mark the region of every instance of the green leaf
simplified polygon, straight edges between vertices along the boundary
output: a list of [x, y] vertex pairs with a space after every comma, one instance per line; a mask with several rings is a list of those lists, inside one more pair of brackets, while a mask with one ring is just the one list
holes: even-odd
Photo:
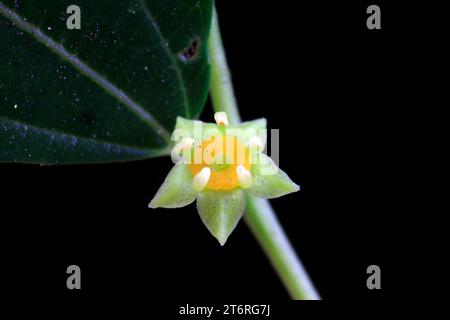
[[252, 165], [251, 171], [253, 179], [251, 187], [247, 189], [249, 193], [261, 198], [270, 199], [280, 197], [287, 194], [299, 191], [300, 187], [291, 180], [285, 172], [278, 168], [271, 158], [263, 153], [260, 153], [258, 162]]
[[176, 208], [183, 207], [190, 204], [195, 201], [197, 194], [192, 185], [193, 177], [187, 165], [183, 164], [178, 164], [173, 167], [155, 196], [149, 205], [150, 208]]
[[203, 222], [212, 235], [219, 241], [221, 245], [224, 245], [230, 235], [235, 228], [242, 216], [246, 205], [246, 199], [245, 192], [241, 189], [237, 189], [232, 191], [204, 191], [198, 195], [197, 204], [198, 211]]
[[0, 0], [0, 162], [66, 163], [126, 161], [167, 154], [171, 144], [170, 135], [177, 117], [194, 118], [202, 111], [208, 93], [210, 68], [207, 57], [207, 45], [212, 9], [212, 0], [132, 0], [126, 1], [94, 0], [79, 0], [74, 3], [81, 8], [81, 30], [67, 30], [67, 7], [73, 2], [48, 0], [32, 1]]

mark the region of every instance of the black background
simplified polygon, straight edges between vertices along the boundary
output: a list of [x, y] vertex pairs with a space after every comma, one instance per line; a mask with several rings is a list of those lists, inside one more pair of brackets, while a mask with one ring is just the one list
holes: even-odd
[[[395, 200], [397, 196], [396, 156], [401, 150], [397, 129], [405, 108], [403, 85], [411, 74], [411, 51], [416, 45], [410, 39], [420, 37], [420, 30], [404, 23], [407, 8], [380, 1], [275, 2], [232, 1], [219, 0], [217, 4], [225, 44], [243, 120], [266, 117], [270, 128], [280, 129], [280, 165], [302, 188], [301, 192], [271, 201], [280, 220], [323, 298], [331, 300], [377, 300], [392, 298], [396, 280], [391, 255], [397, 249], [391, 241], [399, 226]], [[224, 247], [220, 246], [201, 223], [194, 205], [177, 210], [147, 209], [148, 204], [172, 166], [170, 159], [162, 158], [124, 164], [56, 166], [1, 165], [1, 198], [2, 290], [12, 297], [26, 296], [70, 303], [89, 302], [112, 299], [120, 301], [163, 301], [258, 302], [287, 300], [288, 296], [255, 240], [244, 223], [240, 223]], [[66, 267], [72, 264], [80, 265], [82, 272], [82, 291], [69, 291], [66, 287]], [[379, 4], [382, 11], [382, 30], [367, 30], [366, 25], [366, 7], [371, 4]], [[382, 290], [368, 290], [366, 286], [366, 267], [372, 264], [380, 265], [382, 272]], [[201, 120], [213, 121], [209, 102]]]

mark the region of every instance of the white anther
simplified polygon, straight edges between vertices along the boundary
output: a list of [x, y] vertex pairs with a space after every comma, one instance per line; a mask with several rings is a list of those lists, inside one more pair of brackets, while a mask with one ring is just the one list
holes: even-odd
[[262, 139], [258, 136], [254, 136], [248, 141], [247, 145], [250, 149], [254, 149], [254, 148], [260, 151], [264, 148], [264, 143]]
[[191, 149], [194, 143], [194, 139], [184, 137], [180, 142], [176, 144], [172, 150], [171, 155], [172, 161], [176, 164], [180, 162], [181, 161], [185, 160], [185, 157], [183, 157], [187, 151], [188, 152]]
[[184, 137], [181, 141], [182, 147], [182, 151], [191, 149], [195, 141], [193, 140], [195, 139]]
[[214, 118], [217, 124], [220, 125], [227, 126], [229, 124], [227, 114], [224, 112], [217, 112], [214, 114]]
[[252, 177], [251, 172], [248, 171], [243, 165], [239, 165], [236, 170], [239, 181], [240, 186], [245, 189], [249, 188], [251, 186], [252, 182]]
[[211, 170], [209, 167], [205, 167], [198, 173], [195, 176], [193, 180], [193, 188], [197, 191], [199, 192], [204, 190], [208, 183], [211, 175]]

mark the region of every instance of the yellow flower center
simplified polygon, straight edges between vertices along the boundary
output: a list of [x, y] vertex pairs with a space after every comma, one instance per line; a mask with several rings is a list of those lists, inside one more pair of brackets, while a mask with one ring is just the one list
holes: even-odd
[[237, 137], [225, 135], [226, 136], [214, 136], [207, 140], [202, 141], [201, 145], [197, 144], [194, 148], [189, 168], [194, 177], [204, 168], [208, 166], [211, 170], [211, 175], [208, 182], [207, 187], [212, 190], [231, 190], [240, 186], [237, 169], [240, 164], [246, 169], [250, 171], [250, 156], [249, 149], [238, 141]]

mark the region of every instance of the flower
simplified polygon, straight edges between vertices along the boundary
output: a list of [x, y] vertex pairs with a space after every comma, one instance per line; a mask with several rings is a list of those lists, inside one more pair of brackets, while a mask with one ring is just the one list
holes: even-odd
[[226, 113], [219, 112], [214, 115], [216, 123], [206, 123], [196, 120], [189, 120], [179, 117], [172, 137], [177, 143], [172, 151], [172, 159], [175, 164], [149, 205], [150, 208], [177, 208], [186, 206], [197, 200], [197, 208], [202, 221], [213, 236], [223, 245], [242, 217], [246, 206], [247, 193], [257, 197], [269, 199], [279, 197], [296, 191], [300, 189], [267, 155], [263, 153], [267, 139], [266, 120], [262, 119], [246, 122], [236, 125], [229, 125]]

